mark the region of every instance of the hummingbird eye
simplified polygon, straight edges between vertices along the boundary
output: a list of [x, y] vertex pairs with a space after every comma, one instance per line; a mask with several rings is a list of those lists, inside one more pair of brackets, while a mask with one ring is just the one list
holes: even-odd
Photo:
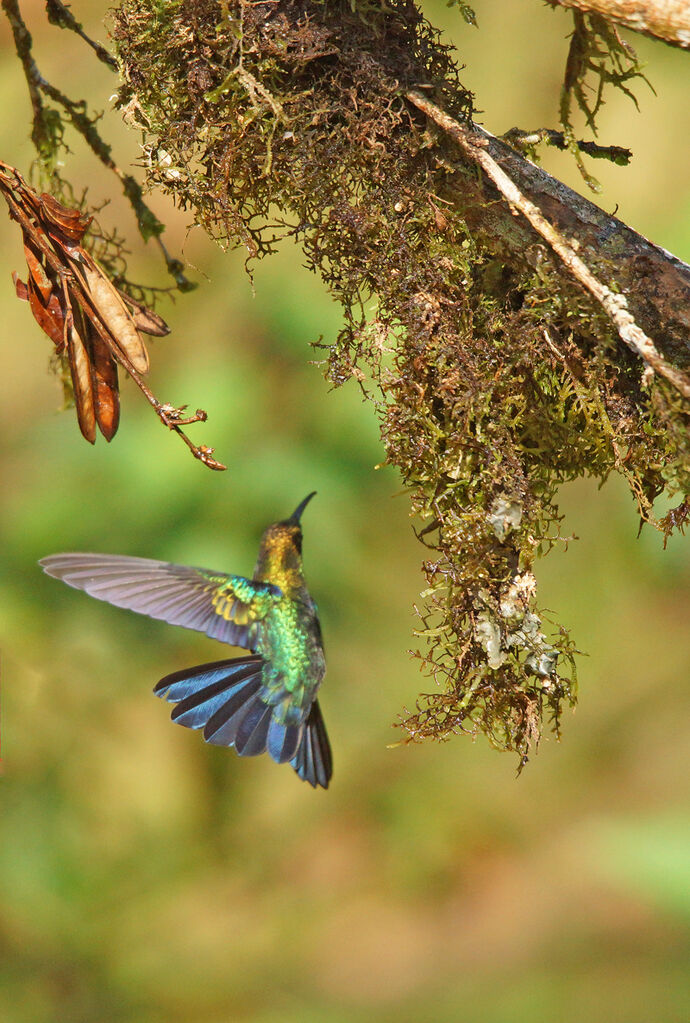
[[302, 552], [302, 532], [300, 529], [296, 529], [292, 537], [294, 545], [300, 555]]

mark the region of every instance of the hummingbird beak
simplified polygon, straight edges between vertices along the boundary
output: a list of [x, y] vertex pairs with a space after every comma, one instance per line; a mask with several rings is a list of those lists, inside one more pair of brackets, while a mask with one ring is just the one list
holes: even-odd
[[299, 525], [301, 516], [305, 508], [311, 499], [315, 496], [316, 492], [311, 492], [298, 506], [287, 521], [288, 523]]

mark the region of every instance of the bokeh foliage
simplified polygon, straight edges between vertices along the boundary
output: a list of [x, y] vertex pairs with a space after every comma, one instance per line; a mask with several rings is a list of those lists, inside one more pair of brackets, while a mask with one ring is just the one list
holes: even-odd
[[[194, 396], [207, 407], [229, 473], [213, 475], [179, 451], [125, 383], [126, 417], [115, 442], [92, 450], [79, 440], [72, 416], [58, 413], [58, 388], [46, 371], [47, 345], [12, 292], [10, 274], [23, 258], [14, 227], [0, 217], [0, 397], [2, 714], [4, 775], [0, 784], [0, 1013], [12, 1023], [200, 1023], [371, 1023], [458, 1023], [533, 1023], [538, 1020], [678, 1023], [686, 1017], [688, 942], [688, 644], [690, 573], [687, 545], [674, 536], [666, 552], [651, 529], [641, 533], [621, 479], [578, 481], [560, 491], [565, 530], [580, 540], [539, 563], [540, 598], [566, 618], [589, 655], [579, 666], [584, 697], [561, 745], [548, 742], [516, 783], [511, 762], [477, 742], [388, 750], [389, 723], [402, 700], [414, 700], [418, 676], [405, 652], [419, 580], [417, 547], [394, 469], [372, 470], [383, 457], [374, 424], [355, 383], [326, 394], [305, 340], [338, 333], [341, 316], [290, 244], [255, 268], [255, 299], [243, 273], [241, 253], [224, 257], [187, 228], [190, 218], [152, 200], [172, 240], [210, 280], [166, 312], [174, 332], [153, 346], [153, 381], [167, 398]], [[323, 801], [271, 763], [243, 762], [173, 725], [150, 689], [162, 673], [225, 654], [203, 637], [109, 608], [42, 577], [35, 560], [60, 548], [109, 550], [249, 571], [262, 526], [314, 486], [320, 491], [305, 536], [306, 571], [323, 616], [329, 668], [322, 699], [337, 753], [335, 782]], [[481, 79], [485, 123], [497, 131], [517, 122], [510, 105], [520, 98], [530, 125], [548, 123], [557, 100], [569, 24], [540, 5], [475, 3], [481, 30], [457, 38], [467, 50], [493, 40], [491, 52], [462, 73]], [[682, 57], [644, 45], [660, 100], [643, 106], [632, 167], [607, 180], [606, 203], [620, 199], [624, 217], [686, 259], [690, 253], [682, 180], [673, 172], [690, 132], [678, 132], [687, 114]], [[56, 40], [39, 4], [32, 10], [37, 53], [50, 78], [69, 72], [72, 93], [111, 95], [108, 73], [80, 58], [82, 44]], [[0, 54], [0, 85], [18, 106], [0, 126], [3, 156], [23, 169], [29, 166], [28, 106], [10, 42]], [[67, 171], [98, 200], [113, 189], [77, 142]], [[139, 279], [153, 279], [157, 254], [136, 252], [130, 270]], [[98, 37], [104, 6], [79, 0], [78, 14]], [[135, 232], [127, 206], [115, 198], [102, 219]], [[135, 139], [109, 126], [124, 161], [140, 158]], [[459, 14], [439, 0], [430, 15], [457, 27]], [[610, 125], [603, 139], [624, 140]]]
[[149, 182], [168, 192], [223, 244], [243, 244], [251, 261], [273, 252], [280, 239], [292, 235], [344, 310], [345, 327], [327, 347], [327, 376], [336, 386], [355, 378], [379, 413], [387, 461], [398, 468], [422, 524], [419, 535], [428, 550], [418, 633], [427, 643], [417, 654], [439, 687], [402, 720], [409, 738], [446, 738], [458, 730], [483, 731], [497, 748], [517, 751], [523, 762], [539, 740], [544, 717], [557, 734], [563, 706], [575, 701], [574, 646], [564, 626], [546, 627], [537, 602], [533, 560], [560, 542], [557, 490], [563, 482], [587, 475], [603, 481], [615, 470], [627, 481], [643, 520], [670, 530], [683, 516], [658, 522], [652, 507], [658, 496], [690, 492], [689, 409], [662, 380], [643, 387], [641, 363], [622, 347], [604, 315], [560, 273], [537, 241], [522, 252], [501, 251], [482, 223], [483, 198], [474, 171], [404, 103], [404, 90], [422, 84], [453, 118], [472, 116], [472, 95], [462, 86], [454, 56], [411, 0], [388, 3], [262, 3], [123, 0], [114, 14], [114, 35], [125, 81], [119, 99], [129, 121], [145, 132]]

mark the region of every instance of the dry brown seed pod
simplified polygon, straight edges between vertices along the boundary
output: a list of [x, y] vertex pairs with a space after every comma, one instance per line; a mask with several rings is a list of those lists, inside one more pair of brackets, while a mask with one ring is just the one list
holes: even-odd
[[118, 288], [118, 292], [131, 313], [133, 321], [137, 329], [151, 336], [162, 337], [170, 333], [170, 329], [166, 322], [163, 318], [140, 302]]
[[56, 227], [72, 241], [80, 242], [93, 217], [84, 217], [78, 209], [64, 206], [48, 193], [43, 193], [38, 197], [40, 204], [40, 213], [47, 222]]
[[12, 271], [12, 279], [15, 286], [16, 296], [20, 300], [28, 302], [29, 300], [27, 284], [20, 279], [16, 271]]
[[117, 431], [119, 424], [120, 409], [117, 365], [107, 347], [93, 327], [89, 325], [87, 342], [91, 357], [92, 379], [94, 391], [95, 413], [97, 424], [103, 436], [109, 442]]
[[46, 272], [35, 250], [25, 236], [24, 245], [24, 251], [30, 276], [33, 280], [44, 302], [47, 303], [53, 291], [53, 285]]
[[143, 374], [148, 373], [149, 363], [147, 350], [118, 291], [95, 263], [84, 253], [77, 266], [95, 309], [103, 323], [111, 334], [115, 343], [129, 360], [136, 371]]
[[95, 443], [96, 435], [96, 423], [93, 385], [90, 360], [84, 341], [75, 324], [71, 309], [67, 314], [65, 329], [75, 404], [79, 426], [83, 436], [91, 443]]
[[23, 298], [24, 294], [20, 294], [20, 285], [25, 293], [25, 297], [29, 304], [33, 315], [40, 328], [55, 344], [57, 352], [61, 353], [64, 349], [65, 344], [64, 331], [64, 315], [59, 300], [55, 294], [51, 294], [48, 303], [43, 302], [34, 282], [30, 276], [26, 285], [16, 278], [15, 285], [18, 297]]

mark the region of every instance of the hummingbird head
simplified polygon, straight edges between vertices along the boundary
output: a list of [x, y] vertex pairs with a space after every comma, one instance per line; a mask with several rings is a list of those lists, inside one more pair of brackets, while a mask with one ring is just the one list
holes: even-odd
[[270, 582], [280, 587], [286, 595], [303, 585], [302, 572], [302, 541], [301, 516], [305, 508], [316, 492], [312, 492], [300, 503], [290, 517], [268, 526], [262, 537], [255, 574], [255, 578]]

